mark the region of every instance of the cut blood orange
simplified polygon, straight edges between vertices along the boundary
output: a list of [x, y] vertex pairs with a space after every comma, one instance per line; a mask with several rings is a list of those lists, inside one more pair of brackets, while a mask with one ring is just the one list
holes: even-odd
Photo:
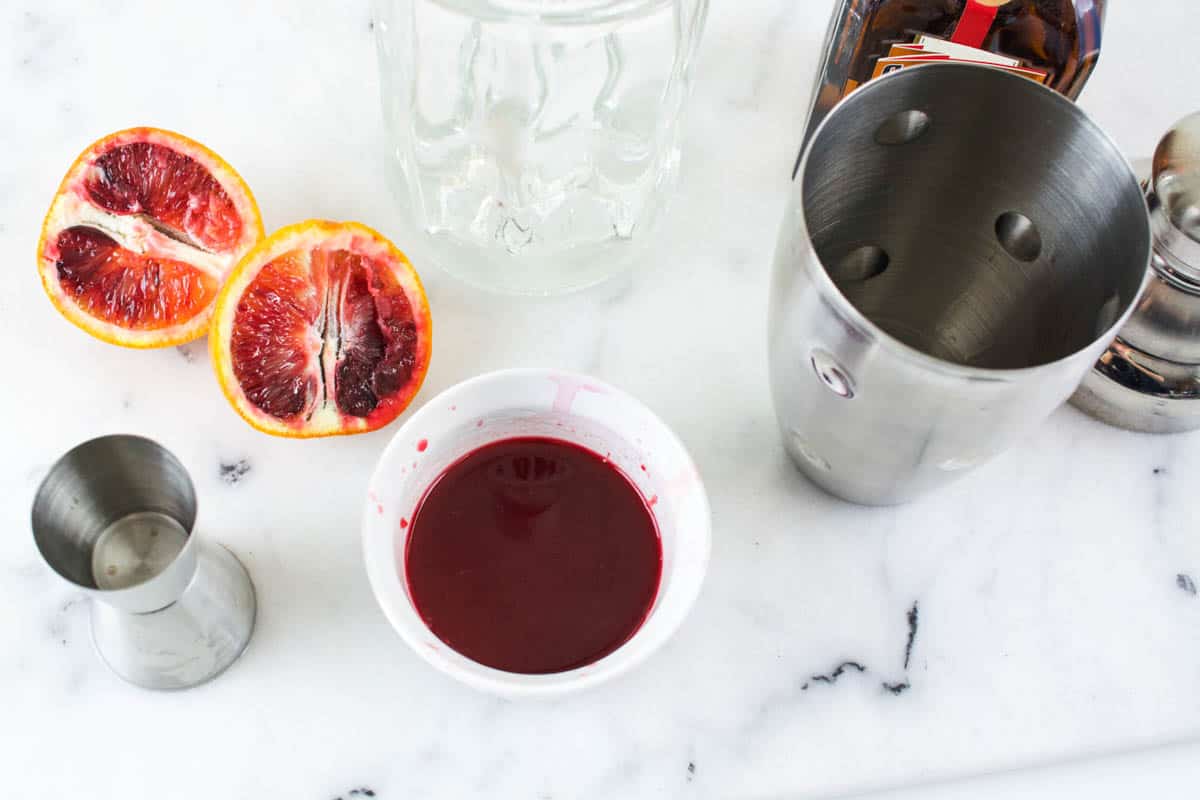
[[187, 342], [206, 333], [214, 299], [227, 273], [263, 235], [261, 218], [253, 196], [241, 177], [215, 153], [182, 135], [145, 126], [117, 132], [95, 142], [78, 157], [65, 176], [45, 218], [38, 247], [38, 266], [45, 290], [56, 307], [70, 321], [102, 340], [130, 347], [161, 347]]
[[372, 431], [390, 422], [408, 406], [424, 379], [431, 353], [431, 320], [423, 286], [405, 255], [381, 235], [361, 224], [312, 220], [283, 228], [261, 242], [237, 265], [218, 296], [210, 334], [211, 357], [223, 390], [236, 411], [254, 427], [271, 434], [300, 438]]

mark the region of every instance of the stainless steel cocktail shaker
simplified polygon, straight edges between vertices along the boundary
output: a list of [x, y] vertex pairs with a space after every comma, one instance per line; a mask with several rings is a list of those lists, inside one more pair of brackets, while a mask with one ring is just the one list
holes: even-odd
[[1150, 224], [1136, 177], [1114, 144], [1072, 102], [1026, 79], [984, 67], [944, 64], [915, 67], [873, 80], [841, 103], [816, 131], [802, 159], [777, 247], [769, 312], [769, 355], [775, 408], [786, 449], [805, 475], [839, 497], [866, 504], [900, 503], [951, 481], [1005, 449], [1067, 399], [1131, 311], [1144, 283], [1150, 250]]

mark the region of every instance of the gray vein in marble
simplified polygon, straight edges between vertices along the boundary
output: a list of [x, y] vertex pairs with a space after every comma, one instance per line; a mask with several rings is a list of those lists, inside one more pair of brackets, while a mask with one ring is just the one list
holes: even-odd
[[846, 661], [841, 663], [833, 670], [827, 674], [818, 674], [814, 675], [800, 687], [800, 691], [807, 691], [812, 684], [821, 683], [828, 685], [834, 685], [847, 671], [852, 669], [859, 673], [865, 673], [869, 670], [863, 665], [854, 661]]
[[1166, 492], [1164, 480], [1169, 474], [1168, 468], [1164, 466], [1154, 467], [1152, 472], [1155, 478], [1152, 489], [1154, 500], [1152, 514], [1152, 528], [1155, 538], [1162, 542], [1163, 538], [1164, 515], [1163, 510]]
[[[788, 686], [779, 688], [765, 694], [751, 717], [743, 726], [744, 733], [740, 738], [748, 742], [751, 731], [757, 731], [766, 725], [766, 720], [776, 716], [792, 706], [818, 684], [832, 687], [848, 675], [868, 675], [872, 672], [867, 665], [852, 659], [840, 661], [829, 673], [813, 674], [805, 682], [795, 681]], [[908, 630], [905, 642], [903, 665], [905, 675], [898, 681], [880, 680], [880, 694], [887, 696], [900, 696], [913, 687], [908, 673], [919, 627], [919, 601], [915, 601], [905, 614]]]
[[352, 789], [343, 795], [336, 796], [333, 800], [351, 800], [354, 798], [374, 798], [378, 794], [372, 789], [365, 786], [361, 786]]
[[909, 668], [913, 648], [918, 630], [919, 618], [919, 606], [915, 601], [906, 616], [909, 628], [905, 649], [903, 667], [906, 672]]
[[[911, 681], [907, 676], [919, 624], [919, 603], [915, 601], [906, 614], [908, 633], [904, 651], [903, 668], [905, 676], [902, 680], [893, 682], [881, 681], [881, 687], [892, 696], [898, 696], [911, 688]], [[800, 685], [800, 691], [804, 692], [817, 683], [833, 686], [850, 670], [863, 674], [870, 673], [868, 667], [854, 660], [840, 662], [829, 674], [813, 674], [808, 681]]]
[[1172, 506], [1172, 499], [1176, 493], [1176, 481], [1173, 467], [1178, 463], [1178, 444], [1174, 437], [1164, 437], [1160, 440], [1154, 440], [1154, 457], [1156, 464], [1152, 472], [1155, 478], [1152, 482], [1153, 488], [1152, 527], [1155, 539], [1160, 542], [1166, 542], [1171, 521], [1169, 510]]
[[1189, 575], [1181, 573], [1176, 576], [1176, 585], [1183, 591], [1195, 597], [1198, 593], [1197, 587], [1194, 581]]
[[221, 481], [230, 486], [237, 485], [251, 470], [251, 466], [248, 460], [243, 458], [235, 461], [226, 461], [222, 460], [219, 464], [218, 475]]

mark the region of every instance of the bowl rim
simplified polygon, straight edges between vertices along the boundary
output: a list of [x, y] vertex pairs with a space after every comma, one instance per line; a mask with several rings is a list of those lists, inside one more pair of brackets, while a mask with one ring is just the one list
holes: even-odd
[[[398, 427], [377, 459], [368, 481], [361, 527], [364, 566], [373, 595], [394, 630], [416, 654], [439, 671], [471, 687], [502, 696], [555, 696], [592, 687], [629, 672], [672, 638], [695, 605], [704, 584], [712, 549], [712, 510], [703, 480], [687, 447], [671, 427], [638, 398], [606, 382], [581, 373], [548, 368], [508, 368], [476, 375], [450, 386], [426, 402]], [[380, 544], [371, 490], [391, 472], [384, 470], [395, 458], [407, 434], [460, 395], [493, 382], [515, 380], [537, 381], [564, 379], [595, 386], [640, 410], [659, 429], [665, 441], [675, 449], [696, 477], [693, 502], [697, 504], [702, 529], [690, 532], [695, 544], [688, 550], [695, 579], [678, 601], [676, 617], [668, 621], [653, 644], [631, 652], [627, 647], [645, 631], [645, 624], [617, 649], [597, 661], [572, 670], [542, 675], [505, 672], [473, 661], [468, 669], [424, 645], [399, 615], [396, 602], [417, 612], [390, 557], [386, 566], [377, 562]], [[388, 551], [394, 552], [395, 536], [388, 538]], [[458, 658], [468, 658], [446, 646]], [[495, 410], [503, 410], [505, 405], [497, 405]], [[423, 630], [433, 635], [427, 625]]]

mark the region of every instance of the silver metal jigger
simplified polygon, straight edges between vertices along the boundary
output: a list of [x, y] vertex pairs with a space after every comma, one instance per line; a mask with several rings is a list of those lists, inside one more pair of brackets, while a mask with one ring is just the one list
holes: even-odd
[[91, 619], [94, 643], [104, 661], [124, 680], [148, 689], [184, 689], [206, 682], [224, 671], [245, 649], [254, 628], [256, 605], [253, 583], [243, 565], [226, 549], [196, 536], [197, 500], [192, 481], [181, 463], [169, 452], [151, 440], [126, 434], [97, 438], [73, 448], [53, 466], [37, 491], [31, 515], [35, 542], [48, 565], [70, 583], [83, 589], [93, 601]]
[[1122, 428], [1151, 433], [1175, 433], [1200, 428], [1200, 112], [1181, 120], [1158, 144], [1153, 160], [1152, 173], [1145, 186], [1154, 239], [1154, 249], [1146, 292], [1116, 339], [1084, 379], [1071, 403], [1103, 421]]

